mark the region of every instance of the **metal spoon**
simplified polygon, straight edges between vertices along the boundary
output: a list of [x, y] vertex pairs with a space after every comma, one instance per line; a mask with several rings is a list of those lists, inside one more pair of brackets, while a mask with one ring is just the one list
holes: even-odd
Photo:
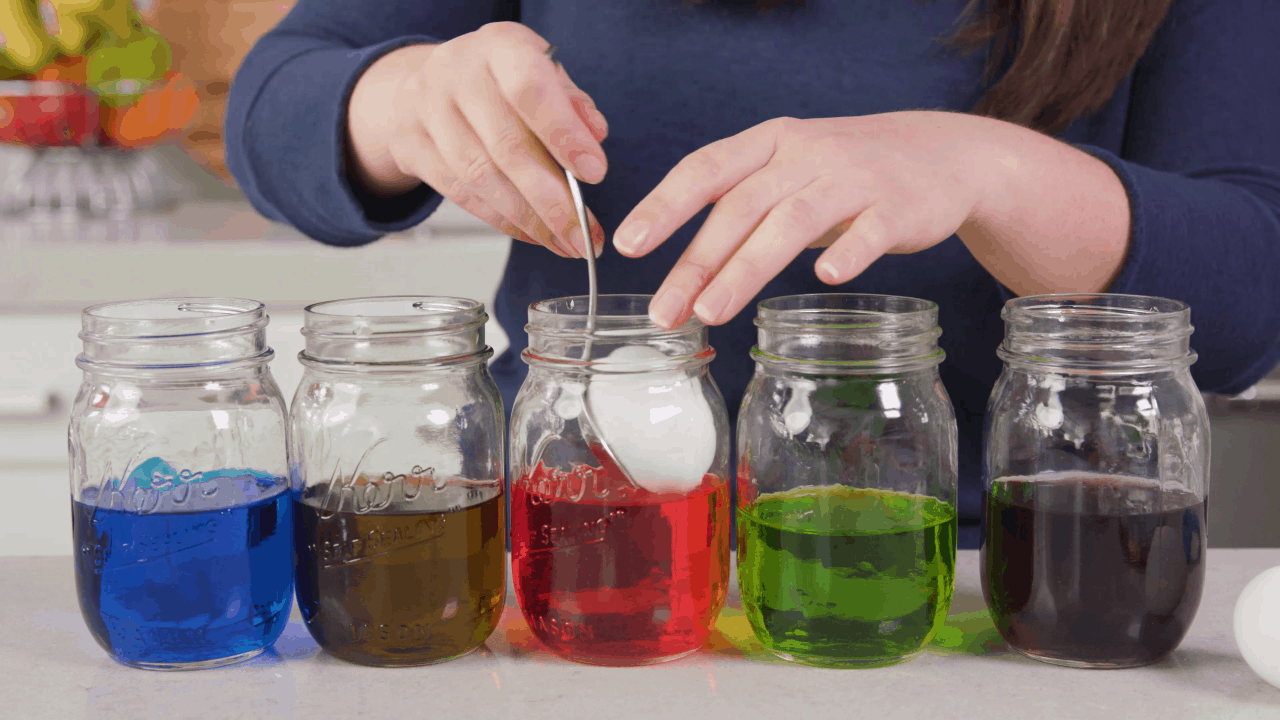
[[[594, 336], [597, 322], [598, 292], [594, 251], [585, 207], [578, 182], [570, 170], [565, 169], [564, 173], [568, 183], [584, 244], [584, 254], [588, 268], [588, 309], [585, 328], [585, 336], [582, 358], [584, 362], [591, 362]], [[588, 393], [591, 380], [588, 376], [580, 396], [581, 408], [579, 424], [583, 436], [589, 446], [599, 446], [610, 461], [634, 488], [640, 487], [604, 439], [602, 434], [595, 431], [599, 426], [591, 415]], [[546, 51], [546, 56], [558, 65], [560, 64], [554, 57], [558, 47], [550, 45]]]

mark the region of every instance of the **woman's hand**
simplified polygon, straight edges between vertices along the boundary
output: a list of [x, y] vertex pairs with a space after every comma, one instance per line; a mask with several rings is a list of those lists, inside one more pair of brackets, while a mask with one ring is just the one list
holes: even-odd
[[[608, 167], [601, 143], [607, 133], [607, 123], [588, 95], [575, 86], [563, 69], [544, 55], [549, 44], [530, 29], [515, 23], [495, 23], [442, 44], [410, 46], [393, 51], [370, 66], [355, 86], [348, 107], [348, 132], [352, 174], [375, 194], [394, 195], [423, 182], [498, 230], [522, 241], [540, 244], [565, 257], [581, 257], [585, 248], [562, 167], [570, 168], [581, 181], [599, 183]], [[592, 215], [592, 241], [598, 252], [603, 245], [604, 234]]]
[[[630, 214], [616, 232], [614, 243], [622, 254], [634, 257], [650, 252], [709, 203], [716, 205], [653, 299], [650, 314], [656, 324], [669, 328], [682, 324], [692, 311], [707, 324], [721, 324], [732, 318], [805, 247], [828, 247], [815, 264], [818, 278], [831, 285], [850, 281], [885, 253], [917, 253], [957, 233], [983, 265], [1016, 293], [1101, 289], [1115, 276], [1128, 243], [1128, 202], [1122, 186], [1106, 164], [1060, 142], [1018, 126], [965, 114], [920, 111], [845, 118], [802, 120], [781, 117], [689, 154]], [[1028, 211], [1023, 205], [1047, 205], [1047, 211]], [[1053, 196], [1060, 184], [1068, 190], [1064, 197]]]

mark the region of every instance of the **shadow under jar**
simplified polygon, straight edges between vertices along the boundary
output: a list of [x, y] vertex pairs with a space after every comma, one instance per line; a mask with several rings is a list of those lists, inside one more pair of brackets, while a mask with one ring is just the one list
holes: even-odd
[[774, 298], [758, 304], [758, 345], [751, 351], [757, 367], [745, 395], [738, 422], [738, 578], [744, 609], [754, 632], [768, 650], [789, 661], [827, 667], [878, 667], [907, 661], [918, 654], [944, 623], [953, 593], [957, 542], [957, 425], [937, 368], [945, 354], [938, 348], [937, 305], [923, 300], [879, 295], [819, 294]]
[[412, 296], [363, 298], [319, 303], [305, 309], [306, 348], [298, 357], [306, 368], [291, 407], [290, 452], [296, 519], [295, 545], [299, 606], [308, 629], [319, 645], [341, 659], [366, 665], [401, 666], [430, 664], [461, 656], [478, 648], [494, 631], [506, 597], [502, 400], [485, 362], [493, 354], [483, 338], [487, 316], [481, 303], [466, 299]]
[[93, 637], [115, 660], [146, 669], [179, 670], [214, 667], [254, 657], [275, 641], [286, 625], [292, 598], [291, 509], [287, 475], [285, 407], [267, 366], [273, 355], [264, 338], [268, 320], [261, 302], [227, 298], [179, 298], [120, 302], [89, 307], [82, 314], [83, 353], [76, 359], [85, 376], [71, 413], [69, 440], [76, 584], [82, 613]]
[[550, 652], [572, 660], [603, 665], [636, 665], [666, 661], [697, 651], [704, 643], [727, 596], [729, 573], [728, 423], [724, 400], [707, 370], [715, 352], [707, 345], [707, 328], [695, 319], [672, 331], [661, 330], [648, 320], [649, 295], [600, 296], [596, 334], [587, 336], [587, 297], [569, 297], [538, 302], [529, 309], [529, 345], [522, 355], [530, 370], [514, 405], [512, 417], [512, 564], [517, 599], [532, 632]]
[[1035, 659], [1075, 667], [1118, 668], [1151, 664], [1168, 656], [1181, 642], [1198, 608], [1204, 581], [1209, 440], [1206, 410], [1188, 369], [1197, 356], [1190, 348], [1190, 310], [1184, 303], [1160, 298], [1101, 294], [1033, 296], [1008, 301], [1002, 313], [1007, 331], [998, 353], [1006, 365], [992, 393], [987, 413], [985, 494], [981, 558], [984, 593], [997, 627], [1010, 646]]

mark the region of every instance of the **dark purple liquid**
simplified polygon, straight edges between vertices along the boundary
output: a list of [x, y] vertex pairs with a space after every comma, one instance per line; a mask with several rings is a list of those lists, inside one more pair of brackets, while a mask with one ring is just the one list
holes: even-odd
[[1184, 490], [1164, 488], [1148, 480], [1076, 473], [1004, 478], [993, 483], [985, 502], [985, 535], [981, 551], [984, 593], [997, 628], [1011, 646], [1031, 656], [1062, 663], [1122, 667], [1144, 665], [1162, 660], [1180, 644], [1199, 606], [1204, 576], [1206, 502]]

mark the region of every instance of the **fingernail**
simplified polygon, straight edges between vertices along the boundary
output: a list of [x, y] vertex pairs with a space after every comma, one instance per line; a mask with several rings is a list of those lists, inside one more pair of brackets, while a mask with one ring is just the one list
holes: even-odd
[[830, 284], [835, 284], [840, 282], [853, 271], [855, 262], [852, 255], [844, 252], [829, 252], [819, 261], [817, 271], [820, 279]]
[[580, 179], [590, 183], [596, 183], [603, 179], [606, 169], [605, 164], [590, 154], [582, 153], [575, 161], [575, 168]]
[[603, 114], [592, 108], [590, 111], [593, 123], [607, 133], [608, 129], [608, 124]]
[[638, 220], [626, 224], [615, 233], [614, 240], [615, 247], [624, 254], [631, 255], [639, 253], [643, 248], [644, 243], [647, 238], [650, 228], [648, 223], [642, 220]]
[[568, 259], [570, 256], [566, 254], [560, 246], [558, 241], [550, 245], [542, 245], [552, 252], [558, 256]]
[[[567, 257], [574, 258], [578, 257], [573, 245], [567, 237], [562, 237], [556, 233], [551, 233], [551, 237], [554, 243], [561, 251], [565, 253]], [[572, 229], [568, 231], [571, 233]]]
[[659, 327], [666, 329], [672, 328], [687, 303], [687, 298], [682, 291], [676, 288], [667, 288], [659, 291], [650, 304], [649, 315], [652, 322]]
[[733, 296], [732, 290], [721, 286], [713, 286], [702, 293], [694, 307], [695, 314], [704, 322], [709, 324], [720, 321], [722, 315], [728, 307]]

